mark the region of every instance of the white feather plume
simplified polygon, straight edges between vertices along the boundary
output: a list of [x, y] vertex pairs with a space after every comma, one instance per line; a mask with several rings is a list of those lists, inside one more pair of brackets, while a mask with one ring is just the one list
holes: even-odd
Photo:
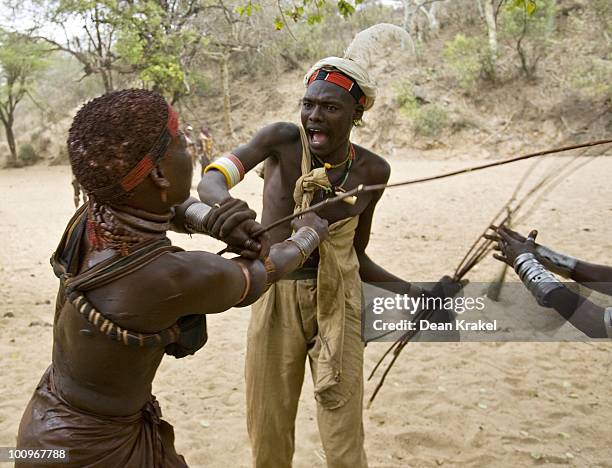
[[410, 36], [405, 30], [398, 26], [387, 23], [379, 23], [368, 28], [358, 33], [347, 48], [343, 57], [352, 60], [367, 69], [371, 66], [371, 59], [372, 55], [380, 51], [380, 46], [388, 40], [394, 39], [400, 42], [406, 41], [411, 42], [412, 40]]
[[392, 24], [380, 23], [358, 33], [346, 50], [343, 58], [337, 57], [327, 57], [320, 60], [310, 68], [304, 77], [304, 84], [307, 88], [312, 75], [316, 70], [329, 68], [338, 70], [356, 82], [365, 95], [364, 110], [369, 110], [375, 103], [377, 92], [377, 85], [370, 73], [371, 69], [371, 59], [375, 53], [379, 53], [381, 45], [388, 39], [395, 39], [399, 42], [406, 40], [412, 42], [409, 34], [401, 28]]

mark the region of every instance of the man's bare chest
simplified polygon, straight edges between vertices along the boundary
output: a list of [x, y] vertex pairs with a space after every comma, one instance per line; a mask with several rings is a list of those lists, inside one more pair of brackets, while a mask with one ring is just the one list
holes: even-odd
[[[331, 189], [318, 188], [314, 190], [313, 198], [310, 205], [330, 200], [328, 205], [321, 208], [317, 213], [331, 224], [340, 220], [359, 215], [366, 209], [372, 199], [372, 194], [362, 192], [353, 204], [344, 201], [334, 202], [330, 201], [338, 194], [351, 190], [361, 184], [371, 183], [367, 175], [367, 165], [362, 163], [357, 163], [347, 172], [344, 167], [328, 171], [328, 179], [332, 185]], [[297, 181], [302, 175], [301, 167], [295, 161], [283, 162], [266, 162], [264, 182], [263, 219], [265, 225], [293, 213], [296, 204], [294, 197]]]

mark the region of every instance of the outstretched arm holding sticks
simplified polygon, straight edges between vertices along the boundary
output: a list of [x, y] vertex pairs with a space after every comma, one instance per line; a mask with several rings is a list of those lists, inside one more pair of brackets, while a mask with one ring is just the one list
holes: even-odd
[[556, 252], [535, 242], [537, 231], [532, 230], [526, 238], [518, 233], [504, 227], [494, 228], [495, 234], [488, 234], [487, 238], [498, 243], [493, 247], [501, 253], [493, 256], [513, 267], [523, 282], [541, 306], [553, 308], [569, 322], [588, 336], [594, 338], [612, 337], [612, 307], [604, 309], [594, 304], [589, 300], [565, 287], [549, 270], [553, 270], [565, 277], [572, 278], [590, 288], [595, 289], [610, 295], [612, 280], [612, 268], [605, 266], [588, 263]]
[[[544, 155], [580, 148], [586, 148], [567, 162], [562, 164], [546, 175], [539, 181], [524, 195], [519, 198], [518, 195], [532, 169], [533, 165], [521, 180], [509, 200], [493, 218], [492, 223], [504, 225], [529, 201], [533, 202], [535, 196], [557, 184], [567, 173], [570, 169], [574, 170], [593, 160], [596, 155], [580, 163], [577, 167], [571, 165], [577, 160], [583, 156], [591, 147], [609, 144], [612, 140], [603, 140], [577, 145], [567, 146], [549, 150], [532, 153], [515, 158], [506, 159], [498, 162], [475, 167], [414, 181], [409, 181], [399, 184], [406, 185], [441, 178], [490, 167], [494, 165], [500, 165]], [[490, 252], [496, 239], [490, 239], [487, 235], [488, 227], [474, 242], [460, 262], [453, 277], [456, 281], [462, 278]], [[387, 364], [369, 401], [370, 406], [382, 387], [388, 374], [406, 345], [417, 332], [413, 331], [405, 334], [390, 346], [376, 364], [368, 378], [371, 379], [388, 356], [391, 355], [391, 359]], [[610, 321], [612, 325], [612, 316]]]

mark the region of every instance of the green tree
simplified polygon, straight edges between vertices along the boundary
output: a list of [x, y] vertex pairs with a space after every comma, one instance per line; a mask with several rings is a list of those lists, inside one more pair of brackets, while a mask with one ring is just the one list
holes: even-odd
[[[138, 79], [146, 86], [170, 96], [173, 102], [189, 90], [188, 77], [189, 64], [196, 52], [201, 38], [193, 26], [193, 20], [203, 8], [203, 1], [193, 0], [30, 0], [29, 4], [36, 14], [36, 22], [39, 30], [46, 25], [63, 32], [63, 40], [56, 35], [40, 34], [37, 38], [45, 41], [57, 50], [70, 54], [82, 65], [84, 76], [96, 75], [100, 78], [107, 92], [113, 90], [119, 74], [131, 80]], [[82, 27], [76, 32], [65, 25], [77, 23]]]
[[[36, 26], [51, 25], [53, 29], [63, 31], [63, 40], [45, 34], [33, 37], [48, 43], [53, 49], [65, 52], [73, 56], [81, 65], [83, 69], [83, 77], [94, 75], [99, 76], [107, 92], [114, 89], [114, 75], [119, 69], [119, 58], [113, 51], [118, 26], [123, 14], [121, 0], [104, 0], [100, 1], [86, 0], [31, 0], [31, 8], [34, 13]], [[72, 30], [67, 29], [66, 25], [77, 23], [81, 25], [81, 31], [75, 34]], [[17, 2], [21, 4], [26, 2]]]
[[195, 0], [170, 2], [169, 1], [126, 1], [121, 10], [122, 14], [118, 21], [118, 35], [115, 49], [123, 65], [137, 75], [143, 84], [170, 97], [173, 104], [190, 91], [190, 73], [192, 61], [205, 44], [205, 37], [197, 30], [195, 21], [199, 13], [210, 8]]
[[9, 166], [18, 166], [16, 143], [13, 128], [16, 108], [25, 96], [29, 96], [38, 73], [45, 67], [46, 63], [43, 56], [46, 52], [42, 47], [22, 35], [17, 33], [0, 30], [0, 119], [3, 124], [10, 152]]
[[490, 77], [487, 72], [490, 70], [489, 65], [490, 51], [487, 46], [486, 40], [482, 37], [467, 37], [462, 34], [457, 34], [453, 40], [448, 42], [444, 45], [443, 54], [444, 61], [448, 64], [456, 78], [460, 87], [467, 91], [471, 91], [475, 89], [479, 77]]
[[511, 0], [503, 10], [502, 21], [502, 34], [513, 42], [521, 64], [521, 69], [526, 77], [531, 78], [535, 76], [538, 63], [546, 54], [551, 44], [551, 38], [555, 28], [555, 22], [556, 4], [555, 0]]
[[[280, 0], [276, 0], [279, 14], [274, 19], [274, 25], [277, 30], [281, 30], [288, 25], [288, 19], [296, 23], [304, 21], [311, 25], [321, 22], [325, 15], [326, 8], [330, 5], [334, 5], [335, 9], [340, 16], [347, 18], [354, 14], [357, 6], [361, 4], [364, 0], [322, 0], [300, 0], [291, 3]], [[249, 0], [241, 5], [238, 10], [240, 14], [246, 13], [248, 15], [259, 9], [261, 4]]]
[[218, 64], [220, 81], [223, 98], [224, 131], [229, 138], [234, 139], [234, 129], [231, 117], [231, 64], [236, 57], [247, 52], [260, 50], [262, 39], [261, 34], [254, 22], [254, 15], [262, 10], [259, 5], [250, 4], [245, 7], [240, 1], [233, 5], [222, 0], [213, 0], [208, 5], [207, 15], [201, 15], [198, 21], [198, 28], [202, 35], [206, 45], [202, 50], [202, 54]]

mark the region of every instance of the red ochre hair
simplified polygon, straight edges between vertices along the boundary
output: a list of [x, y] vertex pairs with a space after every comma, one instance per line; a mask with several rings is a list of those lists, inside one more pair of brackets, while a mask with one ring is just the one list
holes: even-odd
[[106, 94], [87, 103], [79, 111], [75, 117], [69, 132], [68, 150], [74, 174], [81, 185], [96, 199], [101, 202], [118, 201], [127, 197], [130, 192], [142, 182], [165, 154], [172, 138], [178, 134], [178, 115], [160, 94], [151, 91], [135, 89], [129, 89]]

